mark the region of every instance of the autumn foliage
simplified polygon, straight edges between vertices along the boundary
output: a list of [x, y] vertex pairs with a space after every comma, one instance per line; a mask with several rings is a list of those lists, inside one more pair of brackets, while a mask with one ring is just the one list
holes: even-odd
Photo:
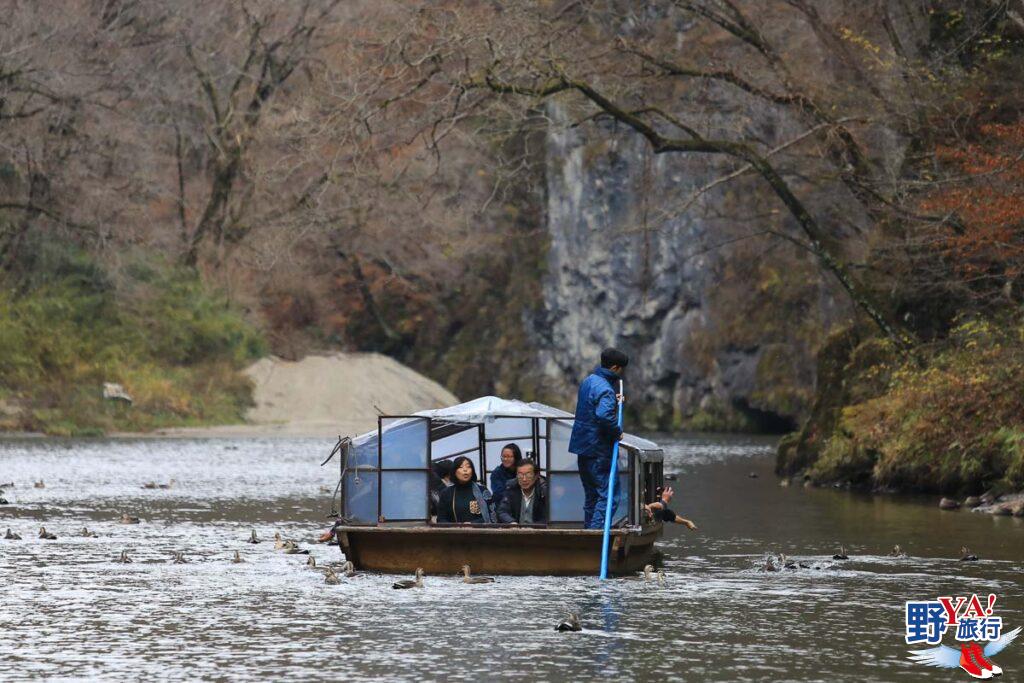
[[946, 217], [944, 235], [935, 246], [949, 259], [958, 275], [981, 291], [1010, 286], [1024, 271], [1024, 119], [1011, 124], [988, 124], [979, 127], [977, 140], [957, 147], [943, 146], [936, 150], [937, 159], [948, 166], [954, 174], [952, 186], [933, 191], [923, 202], [924, 210]]

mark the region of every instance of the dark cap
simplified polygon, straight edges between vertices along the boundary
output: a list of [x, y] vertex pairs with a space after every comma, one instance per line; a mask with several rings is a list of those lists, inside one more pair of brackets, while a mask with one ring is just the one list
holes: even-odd
[[615, 348], [610, 347], [603, 350], [601, 354], [601, 366], [605, 368], [609, 368], [616, 365], [624, 368], [628, 365], [629, 359], [625, 353]]

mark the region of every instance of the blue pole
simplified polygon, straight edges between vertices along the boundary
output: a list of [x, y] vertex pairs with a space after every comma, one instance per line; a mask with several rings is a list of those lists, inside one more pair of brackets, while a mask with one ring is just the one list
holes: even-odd
[[[610, 534], [615, 496], [615, 487], [617, 480], [617, 464], [619, 449], [619, 442], [615, 441], [613, 448], [609, 477], [603, 535], [600, 580], [607, 580], [609, 557]], [[623, 403], [620, 399], [618, 403], [617, 420], [620, 430], [623, 423]], [[623, 384], [620, 378], [618, 395], [622, 396], [623, 390]]]

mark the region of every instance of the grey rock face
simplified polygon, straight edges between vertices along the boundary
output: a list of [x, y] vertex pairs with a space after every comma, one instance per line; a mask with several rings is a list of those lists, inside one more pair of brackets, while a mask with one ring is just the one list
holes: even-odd
[[[684, 198], [722, 173], [721, 161], [711, 157], [653, 155], [642, 137], [610, 126], [599, 137], [568, 126], [569, 117], [560, 105], [552, 104], [548, 111], [552, 121], [546, 148], [547, 222], [550, 239], [543, 307], [527, 325], [542, 347], [541, 370], [554, 385], [553, 390], [573, 402], [576, 383], [597, 363], [601, 348], [614, 344], [635, 358], [628, 370], [629, 404], [644, 415], [646, 423], [665, 427], [714, 406], [729, 406], [751, 415], [788, 422], [797, 419], [791, 407], [766, 405], [757, 378], [764, 348], [760, 343], [734, 349], [715, 340], [715, 328], [734, 311], [714, 310], [713, 298], [730, 251], [713, 247], [724, 239], [703, 217], [708, 195], [684, 213], [668, 210], [664, 197]], [[813, 358], [805, 357], [797, 384], [813, 387]], [[695, 358], [693, 348], [710, 348], [712, 358]], [[807, 356], [809, 351], [799, 347], [796, 357]]]

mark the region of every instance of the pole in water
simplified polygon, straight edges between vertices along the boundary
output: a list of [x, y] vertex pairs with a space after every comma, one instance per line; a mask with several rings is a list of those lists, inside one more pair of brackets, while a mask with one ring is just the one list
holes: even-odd
[[[617, 465], [619, 449], [619, 441], [615, 441], [613, 448], [607, 490], [607, 495], [603, 534], [600, 579], [607, 580], [608, 572], [610, 537], [613, 509], [613, 505], [615, 498], [615, 486], [617, 479]], [[621, 431], [623, 421], [623, 383], [620, 378], [617, 417], [618, 425]]]

